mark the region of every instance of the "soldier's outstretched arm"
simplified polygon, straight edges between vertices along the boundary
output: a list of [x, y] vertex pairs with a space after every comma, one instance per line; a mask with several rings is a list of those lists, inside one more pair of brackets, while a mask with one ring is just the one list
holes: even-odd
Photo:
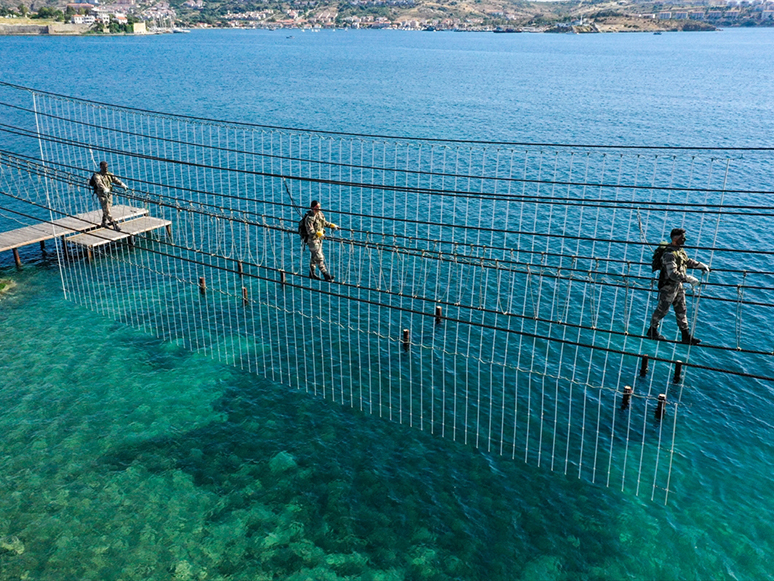
[[707, 273], [710, 271], [709, 266], [699, 261], [694, 260], [689, 258], [686, 263], [686, 267], [693, 269], [700, 269], [704, 272]]
[[697, 269], [702, 267], [702, 263], [696, 260], [689, 258], [688, 258], [685, 263], [687, 268], [693, 269]]

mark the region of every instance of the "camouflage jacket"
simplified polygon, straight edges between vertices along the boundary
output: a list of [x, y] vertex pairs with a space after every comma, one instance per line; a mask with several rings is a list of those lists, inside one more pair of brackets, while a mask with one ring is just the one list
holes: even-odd
[[304, 225], [306, 229], [306, 236], [305, 241], [309, 243], [317, 238], [317, 233], [320, 232], [324, 235], [324, 228], [334, 225], [326, 220], [322, 211], [315, 214], [313, 210], [308, 210], [304, 218]]
[[670, 244], [667, 247], [662, 257], [662, 263], [663, 267], [659, 279], [659, 288], [668, 285], [680, 284], [686, 282], [687, 276], [686, 268], [699, 268], [703, 266], [701, 262], [689, 258], [683, 248], [677, 247]]
[[109, 172], [103, 174], [100, 172], [96, 172], [92, 176], [88, 184], [92, 187], [95, 194], [107, 194], [111, 192], [113, 184], [116, 184], [126, 188], [126, 185], [118, 178], [113, 174]]

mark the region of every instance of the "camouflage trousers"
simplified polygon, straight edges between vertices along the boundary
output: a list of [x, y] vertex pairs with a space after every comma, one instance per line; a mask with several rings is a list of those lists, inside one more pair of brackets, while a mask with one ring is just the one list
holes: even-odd
[[99, 192], [96, 194], [102, 209], [102, 225], [104, 226], [113, 223], [115, 223], [112, 217], [110, 212], [112, 207], [112, 192]]
[[689, 330], [689, 326], [687, 318], [687, 310], [685, 292], [681, 283], [674, 285], [667, 285], [660, 289], [658, 297], [658, 304], [652, 316], [651, 323], [651, 327], [657, 328], [661, 321], [668, 313], [670, 306], [674, 307], [675, 314], [678, 327], [682, 330]]
[[322, 240], [313, 240], [308, 243], [308, 245], [311, 252], [310, 267], [310, 271], [313, 273], [317, 265], [323, 274], [328, 274], [328, 270], [325, 262], [325, 258], [322, 249]]

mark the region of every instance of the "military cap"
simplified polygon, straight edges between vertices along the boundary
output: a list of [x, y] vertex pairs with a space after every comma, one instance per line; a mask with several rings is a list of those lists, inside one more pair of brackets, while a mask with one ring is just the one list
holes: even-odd
[[682, 228], [676, 228], [672, 229], [670, 234], [670, 238], [673, 238], [680, 235], [684, 235], [686, 234], [686, 230]]

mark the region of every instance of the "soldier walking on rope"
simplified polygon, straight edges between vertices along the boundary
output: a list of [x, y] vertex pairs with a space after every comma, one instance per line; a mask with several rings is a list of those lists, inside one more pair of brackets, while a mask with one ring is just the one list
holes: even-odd
[[309, 277], [313, 279], [319, 279], [314, 269], [318, 266], [326, 281], [332, 282], [334, 278], [329, 272], [325, 263], [325, 258], [322, 249], [322, 243], [325, 235], [324, 228], [329, 227], [335, 230], [338, 229], [337, 225], [327, 222], [321, 210], [320, 203], [315, 199], [311, 204], [310, 209], [305, 215], [303, 219], [303, 227], [305, 231], [304, 241], [308, 246], [311, 252]]
[[686, 241], [686, 230], [682, 228], [675, 228], [670, 232], [671, 244], [659, 247], [654, 255], [654, 270], [659, 260], [658, 252], [661, 252], [660, 260], [661, 268], [658, 285], [659, 291], [658, 304], [651, 318], [651, 324], [647, 334], [648, 338], [656, 340], [665, 340], [658, 330], [661, 321], [667, 314], [671, 305], [674, 309], [677, 322], [682, 334], [682, 343], [696, 345], [702, 341], [691, 335], [687, 318], [687, 311], [685, 294], [683, 283], [694, 285], [698, 283], [698, 279], [686, 273], [687, 268], [703, 270], [706, 274], [710, 271], [709, 267], [705, 264], [689, 258], [682, 247]]
[[102, 210], [102, 219], [101, 226], [106, 227], [111, 224], [116, 231], [121, 231], [118, 225], [111, 215], [112, 199], [112, 188], [114, 183], [126, 189], [128, 188], [120, 179], [108, 171], [108, 165], [106, 161], [101, 161], [99, 172], [93, 174], [89, 183], [100, 203]]

